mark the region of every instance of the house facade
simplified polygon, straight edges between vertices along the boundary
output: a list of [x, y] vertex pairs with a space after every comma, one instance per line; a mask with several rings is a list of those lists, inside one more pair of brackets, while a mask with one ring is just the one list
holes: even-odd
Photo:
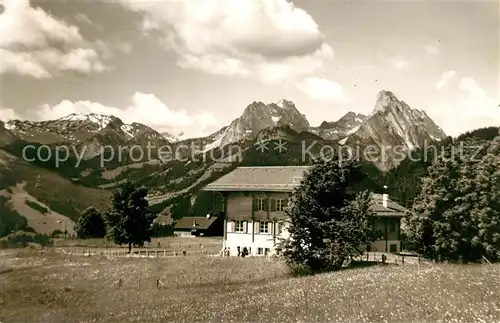
[[[310, 166], [277, 166], [272, 167], [240, 167], [206, 186], [203, 190], [218, 192], [224, 196], [224, 208], [225, 216], [223, 228], [223, 248], [228, 248], [231, 256], [237, 255], [237, 248], [241, 250], [245, 247], [249, 250], [249, 254], [255, 256], [263, 256], [275, 252], [275, 247], [280, 238], [286, 238], [288, 234], [284, 210], [294, 189], [299, 186], [305, 174]], [[388, 199], [387, 195], [376, 194], [373, 210], [377, 215], [376, 225], [384, 234], [383, 240], [379, 240], [367, 247], [367, 251], [394, 252], [400, 252], [401, 244], [399, 240], [400, 222], [404, 209]], [[399, 210], [393, 209], [399, 206]]]

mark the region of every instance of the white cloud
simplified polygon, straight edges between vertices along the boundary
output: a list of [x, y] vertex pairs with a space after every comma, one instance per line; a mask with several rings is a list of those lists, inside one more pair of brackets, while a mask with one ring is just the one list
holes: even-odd
[[429, 114], [443, 129], [448, 135], [456, 136], [464, 132], [484, 127], [500, 125], [500, 108], [495, 100], [486, 93], [486, 91], [472, 78], [466, 77], [461, 79], [458, 85], [458, 95], [457, 99], [441, 103], [439, 107], [433, 106], [432, 110], [429, 108]]
[[106, 71], [104, 63], [100, 60], [100, 51], [93, 44], [82, 37], [77, 27], [57, 19], [40, 8], [31, 7], [28, 0], [3, 0], [5, 10], [0, 16], [0, 31], [2, 38], [0, 45], [0, 52], [2, 59], [0, 74], [9, 73], [16, 73], [40, 79], [50, 77], [61, 71], [76, 71], [85, 73]]
[[[72, 113], [92, 113], [116, 116], [126, 123], [138, 122], [147, 125], [160, 132], [166, 131], [175, 133], [184, 131], [191, 136], [200, 136], [207, 135], [218, 129], [219, 124], [216, 118], [209, 113], [202, 111], [196, 114], [189, 114], [184, 110], [174, 110], [170, 108], [153, 94], [148, 94], [137, 92], [131, 97], [131, 104], [123, 108], [107, 106], [100, 103], [86, 100], [76, 101], [64, 100], [57, 104], [53, 105], [44, 104], [37, 109], [34, 114], [30, 111], [30, 120], [51, 120], [66, 116]], [[1, 110], [3, 120], [18, 119], [22, 119], [12, 110]]]
[[0, 107], [0, 120], [5, 122], [6, 121], [19, 118], [18, 116], [13, 109], [2, 107]]
[[103, 27], [94, 22], [86, 15], [82, 13], [77, 13], [75, 17], [76, 20], [82, 23], [99, 28], [100, 29]]
[[394, 69], [399, 70], [406, 70], [410, 68], [411, 64], [410, 62], [403, 58], [399, 57], [391, 59], [391, 63]]
[[432, 55], [436, 55], [440, 54], [440, 51], [436, 46], [432, 45], [426, 45], [424, 48], [427, 54]]
[[346, 101], [345, 93], [341, 85], [335, 82], [322, 78], [310, 77], [305, 79], [297, 85], [299, 89], [311, 97], [312, 99], [320, 101]]
[[285, 0], [256, 1], [252, 0], [215, 0], [168, 2], [143, 2], [123, 0], [123, 5], [131, 10], [143, 13], [142, 29], [148, 32], [155, 31], [154, 35], [160, 34], [165, 47], [176, 52], [178, 56], [178, 63], [181, 67], [195, 69], [208, 73], [235, 76], [254, 76], [265, 82], [274, 83], [293, 78], [299, 79], [309, 75], [323, 66], [325, 60], [333, 58], [334, 52], [325, 42], [317, 24], [308, 13]]
[[456, 76], [456, 72], [457, 71], [451, 70], [442, 73], [440, 78], [436, 85], [437, 90], [438, 89], [441, 89], [451, 80]]

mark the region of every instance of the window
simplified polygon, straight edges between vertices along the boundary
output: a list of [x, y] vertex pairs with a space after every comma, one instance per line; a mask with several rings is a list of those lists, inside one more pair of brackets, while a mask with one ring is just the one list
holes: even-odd
[[267, 255], [270, 251], [270, 249], [269, 248], [265, 248], [264, 253], [264, 255]]
[[238, 220], [236, 221], [235, 222], [235, 232], [244, 232], [244, 221]]
[[283, 212], [285, 207], [287, 206], [288, 200], [286, 199], [271, 199], [271, 212]]
[[260, 224], [260, 233], [269, 233], [269, 222], [261, 221]]
[[276, 211], [281, 212], [284, 210], [285, 204], [285, 200], [283, 199], [280, 199], [276, 200]]
[[277, 224], [276, 222], [276, 234], [279, 235], [282, 233], [282, 224], [278, 222]]
[[390, 252], [392, 253], [396, 253], [397, 251], [397, 244], [390, 244]]
[[257, 198], [256, 201], [256, 210], [259, 211], [265, 211], [265, 200], [261, 198]]
[[396, 222], [394, 220], [390, 220], [389, 223], [389, 232], [392, 233], [396, 232]]
[[264, 253], [264, 249], [262, 248], [258, 248], [258, 255], [263, 255]]

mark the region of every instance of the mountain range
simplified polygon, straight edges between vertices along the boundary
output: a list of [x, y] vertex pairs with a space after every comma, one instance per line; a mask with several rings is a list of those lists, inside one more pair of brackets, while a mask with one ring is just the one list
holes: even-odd
[[[311, 126], [305, 115], [300, 112], [293, 102], [284, 99], [274, 103], [253, 102], [246, 107], [241, 116], [209, 136], [198, 138], [187, 138], [159, 132], [141, 123], [127, 124], [115, 116], [95, 114], [72, 114], [55, 120], [41, 121], [30, 121], [12, 120], [5, 123], [0, 122], [0, 180], [7, 184], [0, 186], [0, 191], [18, 183], [26, 193], [52, 211], [76, 220], [83, 207], [90, 205], [103, 209], [110, 189], [123, 180], [133, 179], [149, 188], [149, 201], [156, 213], [164, 213], [180, 203], [181, 198], [190, 208], [206, 212], [200, 205], [209, 198], [198, 189], [240, 165], [286, 165], [305, 164], [310, 161], [303, 158], [304, 145], [314, 147], [309, 151], [316, 157], [324, 144], [337, 149], [344, 147], [351, 151], [371, 146], [387, 157], [367, 160], [363, 155], [360, 159], [368, 173], [385, 174], [396, 168], [408, 153], [421, 147], [427, 142], [441, 142], [447, 135], [424, 112], [410, 107], [389, 91], [381, 91], [375, 99], [373, 111], [368, 115], [349, 112], [336, 121], [326, 120], [318, 126]], [[36, 146], [47, 145], [54, 151], [58, 145], [74, 146], [85, 157], [80, 161], [75, 153], [62, 164], [57, 164], [53, 157], [46, 161], [35, 160], [31, 162], [26, 162], [23, 149], [28, 144]], [[130, 157], [134, 145], [144, 147], [148, 144], [155, 147], [170, 146], [175, 152], [175, 158], [161, 160], [157, 150], [139, 160]], [[106, 146], [121, 147], [126, 157], [108, 156], [106, 165], [101, 165], [101, 151]], [[286, 152], [280, 152], [272, 149], [258, 151], [259, 142], [279, 142], [286, 142]], [[76, 192], [58, 197], [52, 191]], [[392, 151], [391, 147], [398, 147], [403, 158]], [[182, 150], [178, 147], [196, 147]], [[45, 179], [38, 183], [41, 176]]]

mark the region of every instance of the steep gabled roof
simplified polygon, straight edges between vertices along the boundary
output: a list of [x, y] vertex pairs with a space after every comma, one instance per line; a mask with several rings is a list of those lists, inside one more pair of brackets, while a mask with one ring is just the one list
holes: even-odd
[[272, 166], [270, 167], [239, 167], [213, 182], [204, 187], [203, 190], [210, 191], [285, 191], [290, 192], [298, 186], [299, 186], [304, 174], [311, 166]]
[[383, 202], [383, 195], [381, 194], [373, 194], [373, 204], [371, 208], [371, 210], [381, 216], [402, 216], [406, 210], [407, 209], [393, 201], [389, 198], [388, 197], [387, 203], [387, 207], [384, 207]]
[[184, 217], [179, 220], [174, 226], [174, 229], [194, 229], [205, 230], [209, 228], [217, 219], [216, 215], [211, 217], [210, 218], [202, 217]]

